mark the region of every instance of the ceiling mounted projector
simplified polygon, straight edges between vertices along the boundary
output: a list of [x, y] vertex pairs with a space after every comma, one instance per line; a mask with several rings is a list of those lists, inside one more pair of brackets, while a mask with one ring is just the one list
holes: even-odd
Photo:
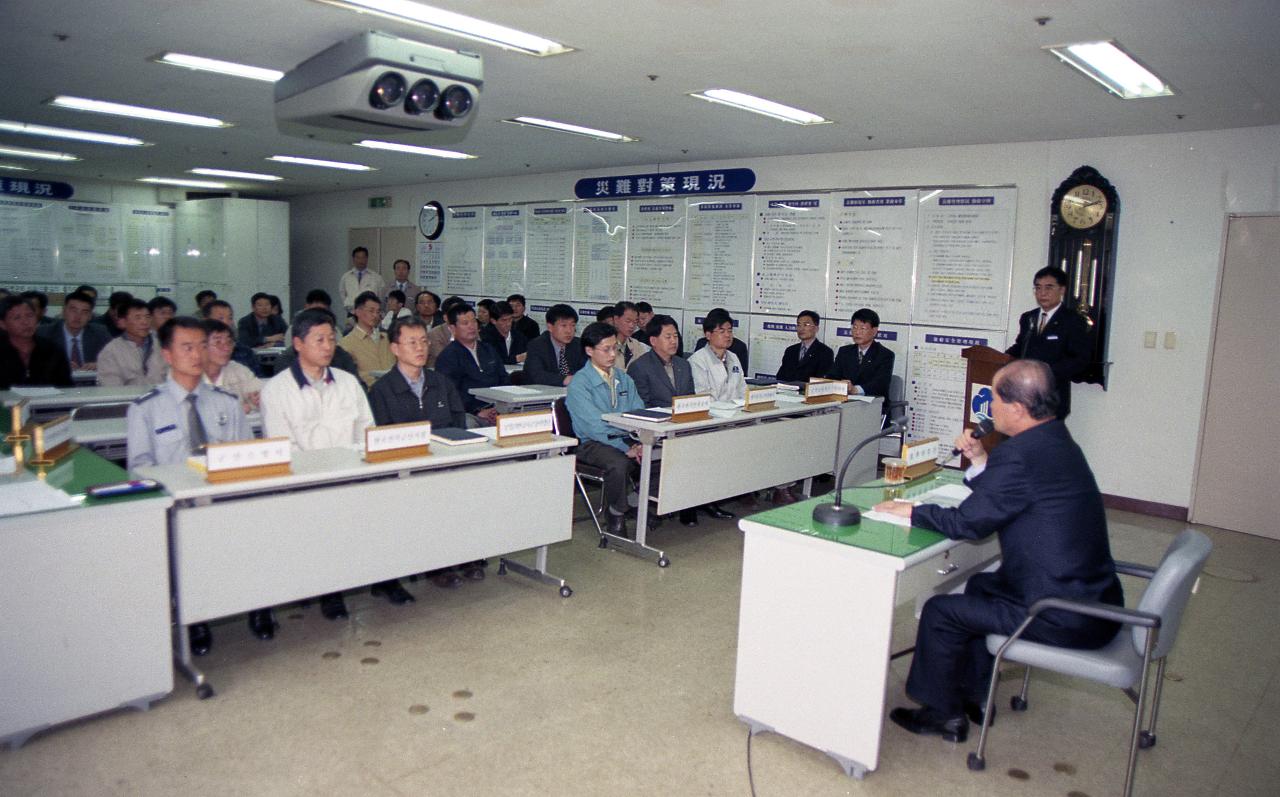
[[475, 116], [478, 97], [483, 81], [482, 59], [478, 54], [433, 46], [370, 30], [342, 42], [304, 61], [275, 84], [275, 114], [278, 127], [282, 133], [349, 143], [367, 135], [433, 143], [455, 143], [462, 139]]

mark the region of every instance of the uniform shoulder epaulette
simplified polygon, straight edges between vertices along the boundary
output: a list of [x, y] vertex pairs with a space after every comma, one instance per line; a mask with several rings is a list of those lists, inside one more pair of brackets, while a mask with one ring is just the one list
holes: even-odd
[[153, 398], [161, 393], [160, 388], [156, 386], [146, 393], [140, 396], [133, 401], [134, 404], [141, 404]]
[[239, 397], [234, 393], [221, 386], [211, 385], [213, 392], [224, 395], [237, 401], [239, 401]]

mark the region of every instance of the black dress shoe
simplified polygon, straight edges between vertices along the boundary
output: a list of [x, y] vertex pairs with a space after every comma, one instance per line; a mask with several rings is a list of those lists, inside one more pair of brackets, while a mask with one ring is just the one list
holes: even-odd
[[[967, 701], [963, 705], [964, 713], [971, 722], [979, 726], [983, 725], [984, 713], [984, 703]], [[990, 726], [993, 726], [997, 715], [997, 708], [993, 706], [991, 714]]]
[[694, 527], [698, 525], [696, 509], [687, 509], [679, 511], [679, 522], [686, 527]]
[[398, 580], [393, 579], [375, 584], [371, 587], [371, 594], [378, 596], [384, 596], [391, 604], [400, 605], [415, 602], [414, 596], [405, 589]]
[[450, 569], [445, 569], [437, 571], [433, 571], [431, 575], [432, 579], [436, 586], [445, 589], [451, 589], [456, 588], [461, 585], [462, 579], [456, 572]]
[[349, 618], [348, 612], [343, 599], [340, 593], [331, 593], [321, 597], [320, 602], [321, 612], [324, 617], [330, 621]]
[[927, 707], [916, 709], [896, 708], [891, 711], [889, 716], [892, 721], [909, 732], [920, 735], [940, 734], [945, 741], [961, 743], [966, 742], [969, 729], [969, 720], [965, 715], [947, 716]]
[[190, 648], [194, 656], [204, 656], [210, 652], [212, 644], [212, 636], [210, 628], [207, 623], [197, 623], [188, 627]]
[[466, 578], [475, 581], [485, 580], [485, 565], [484, 560], [473, 562], [464, 566], [463, 573]]
[[616, 514], [611, 511], [607, 511], [607, 532], [613, 535], [626, 538], [629, 537], [626, 524], [626, 518], [624, 514]]
[[710, 517], [721, 520], [728, 519], [732, 519], [736, 516], [730, 512], [725, 510], [715, 503], [709, 503], [702, 506], [702, 510]]
[[248, 616], [248, 625], [251, 632], [260, 640], [273, 640], [276, 624], [271, 609], [260, 609], [251, 611]]

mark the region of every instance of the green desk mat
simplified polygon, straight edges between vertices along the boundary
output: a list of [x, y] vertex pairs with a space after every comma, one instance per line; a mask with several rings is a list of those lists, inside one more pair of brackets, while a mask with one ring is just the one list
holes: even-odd
[[[43, 478], [46, 483], [70, 495], [82, 495], [90, 487], [99, 484], [122, 481], [128, 478], [127, 471], [105, 459], [83, 446], [51, 466], [36, 466], [31, 464], [32, 450], [29, 441], [24, 446], [25, 461], [24, 472]], [[84, 506], [95, 506], [154, 497], [160, 493], [139, 493], [102, 499], [85, 498]], [[0, 448], [6, 454], [11, 452], [12, 444], [4, 443]]]

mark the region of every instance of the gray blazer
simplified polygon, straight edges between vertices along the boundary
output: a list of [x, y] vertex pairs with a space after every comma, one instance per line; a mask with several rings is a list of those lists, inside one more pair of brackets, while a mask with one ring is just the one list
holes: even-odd
[[656, 353], [651, 350], [633, 360], [626, 372], [636, 384], [637, 390], [646, 407], [670, 406], [674, 396], [688, 395], [696, 392], [691, 368], [688, 361], [678, 356], [672, 357], [672, 366], [675, 379], [674, 385], [668, 378], [663, 363]]

